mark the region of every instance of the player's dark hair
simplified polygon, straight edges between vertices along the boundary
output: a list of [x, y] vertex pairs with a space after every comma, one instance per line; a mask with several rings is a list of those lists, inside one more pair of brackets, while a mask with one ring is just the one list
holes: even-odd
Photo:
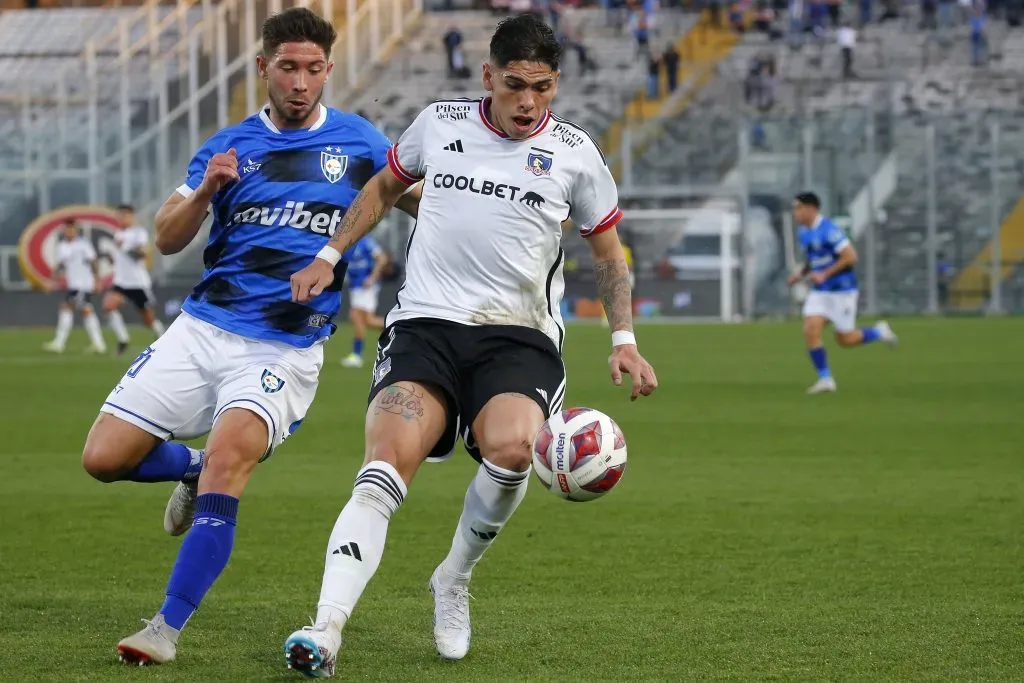
[[120, 211], [135, 213], [135, 209], [133, 205], [125, 203], [117, 205], [116, 209]]
[[820, 199], [814, 192], [803, 192], [796, 195], [794, 199], [801, 204], [814, 207], [816, 209], [820, 209]]
[[305, 7], [294, 7], [267, 18], [262, 24], [262, 52], [264, 57], [269, 58], [282, 44], [291, 43], [311, 42], [322, 48], [328, 59], [337, 36], [332, 24]]
[[490, 42], [490, 57], [495, 66], [503, 67], [514, 61], [540, 62], [546, 65], [557, 71], [562, 55], [562, 47], [550, 26], [533, 14], [524, 14], [503, 20], [498, 24]]

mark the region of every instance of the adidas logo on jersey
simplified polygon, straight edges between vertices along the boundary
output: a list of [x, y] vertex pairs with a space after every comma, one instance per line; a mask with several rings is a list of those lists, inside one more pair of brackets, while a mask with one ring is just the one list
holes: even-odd
[[465, 152], [464, 151], [461, 139], [459, 139], [443, 147], [444, 151], [451, 151], [461, 153]]
[[344, 216], [345, 210], [332, 204], [314, 203], [310, 204], [310, 210], [306, 210], [306, 203], [289, 201], [282, 207], [251, 206], [234, 214], [227, 227], [243, 224], [255, 224], [266, 226], [290, 227], [301, 230], [306, 230], [318, 234], [333, 236]]

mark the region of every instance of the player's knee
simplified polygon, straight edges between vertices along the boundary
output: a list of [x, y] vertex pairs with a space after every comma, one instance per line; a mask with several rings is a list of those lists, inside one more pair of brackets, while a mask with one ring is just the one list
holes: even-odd
[[480, 441], [480, 450], [483, 457], [492, 464], [511, 471], [522, 472], [529, 469], [532, 459], [532, 447], [533, 435], [528, 434], [525, 430], [511, 430], [494, 439], [484, 439]]

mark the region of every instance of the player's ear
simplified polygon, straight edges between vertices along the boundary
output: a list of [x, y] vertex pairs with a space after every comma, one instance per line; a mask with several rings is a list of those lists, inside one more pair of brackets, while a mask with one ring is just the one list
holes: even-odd
[[334, 67], [334, 62], [332, 61], [328, 61], [327, 64], [326, 69], [325, 80], [330, 77]]
[[485, 91], [489, 92], [493, 92], [494, 88], [493, 79], [493, 71], [489, 62], [484, 62], [482, 66], [482, 80]]
[[258, 71], [260, 78], [265, 80], [268, 78], [267, 69], [267, 61], [262, 54], [258, 54], [256, 58]]

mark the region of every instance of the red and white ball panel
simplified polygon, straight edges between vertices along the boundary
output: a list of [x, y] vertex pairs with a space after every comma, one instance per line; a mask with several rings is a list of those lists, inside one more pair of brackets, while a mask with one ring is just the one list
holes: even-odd
[[620, 479], [626, 468], [627, 456], [625, 439], [618, 425], [608, 416], [596, 410], [578, 407], [565, 410], [546, 421], [535, 438], [533, 458], [535, 473], [544, 486], [560, 497], [574, 501], [592, 500], [611, 490]]

